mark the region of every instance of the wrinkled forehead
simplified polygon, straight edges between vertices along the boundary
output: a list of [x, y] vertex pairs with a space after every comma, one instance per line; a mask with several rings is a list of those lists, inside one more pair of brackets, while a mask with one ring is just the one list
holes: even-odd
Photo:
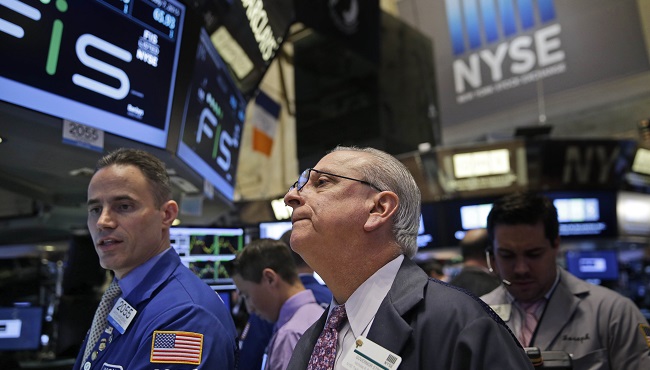
[[313, 167], [320, 170], [326, 170], [335, 171], [338, 169], [358, 170], [371, 162], [372, 156], [368, 153], [357, 151], [338, 151], [327, 154]]

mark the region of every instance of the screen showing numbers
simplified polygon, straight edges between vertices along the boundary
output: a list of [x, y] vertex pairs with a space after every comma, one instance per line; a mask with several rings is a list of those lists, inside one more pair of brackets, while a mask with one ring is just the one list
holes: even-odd
[[232, 80], [225, 64], [212, 44], [206, 31], [202, 30], [197, 50], [194, 70], [184, 106], [182, 135], [176, 155], [206, 179], [227, 199], [232, 201], [234, 196], [235, 178], [246, 105], [246, 101]]
[[9, 102], [158, 147], [166, 146], [185, 9], [184, 5], [175, 0], [112, 0], [56, 1], [15, 0], [0, 8], [0, 87], [0, 99]]

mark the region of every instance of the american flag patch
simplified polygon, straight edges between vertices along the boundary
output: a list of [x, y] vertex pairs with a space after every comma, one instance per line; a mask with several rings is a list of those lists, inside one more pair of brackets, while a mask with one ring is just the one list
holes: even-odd
[[639, 327], [641, 331], [648, 346], [649, 348], [650, 346], [650, 326], [642, 324], [640, 324]]
[[201, 362], [203, 338], [203, 334], [190, 332], [170, 331], [153, 331], [152, 348], [150, 359], [150, 363], [166, 363], [189, 364], [199, 365]]

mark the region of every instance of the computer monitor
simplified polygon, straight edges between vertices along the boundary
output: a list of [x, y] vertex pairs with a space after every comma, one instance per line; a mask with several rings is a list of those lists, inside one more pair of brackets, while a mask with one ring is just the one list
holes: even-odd
[[171, 227], [170, 232], [171, 245], [180, 256], [182, 263], [209, 285], [232, 285], [232, 281], [223, 264], [224, 261], [229, 261], [235, 258], [236, 254], [243, 249], [245, 242], [244, 228], [226, 228], [210, 227], [204, 228], [182, 227]]
[[284, 233], [292, 228], [292, 221], [277, 221], [275, 222], [263, 222], [259, 224], [259, 228], [260, 238], [267, 238], [279, 240]]
[[42, 307], [0, 307], [0, 352], [5, 351], [14, 351], [35, 350], [39, 349], [42, 325], [43, 311]]
[[599, 283], [604, 280], [617, 280], [619, 276], [619, 267], [617, 250], [595, 250], [585, 251], [579, 250], [577, 251], [566, 251], [566, 266], [567, 270], [578, 278]]

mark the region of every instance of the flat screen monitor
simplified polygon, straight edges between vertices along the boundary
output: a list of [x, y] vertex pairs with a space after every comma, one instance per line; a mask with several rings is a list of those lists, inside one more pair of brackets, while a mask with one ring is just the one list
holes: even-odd
[[619, 276], [619, 267], [617, 251], [613, 250], [599, 250], [595, 251], [566, 251], [566, 267], [568, 271], [579, 278], [586, 280], [617, 280]]
[[140, 142], [159, 147], [166, 147], [186, 6], [175, 0], [154, 1], [148, 0], [116, 1], [104, 0], [68, 1], [64, 10], [61, 1], [13, 1], [13, 6], [2, 7], [0, 37], [0, 99], [57, 117], [80, 123]]
[[12, 351], [35, 350], [39, 349], [42, 325], [43, 311], [42, 307], [0, 307], [0, 352], [5, 351]]
[[171, 245], [179, 255], [183, 264], [209, 285], [232, 285], [232, 280], [222, 262], [233, 260], [237, 253], [243, 249], [245, 242], [244, 228], [206, 228], [172, 227], [170, 231], [170, 237]]
[[259, 234], [260, 238], [267, 238], [279, 240], [284, 233], [292, 228], [292, 221], [278, 221], [276, 222], [263, 222], [259, 224]]
[[199, 42], [197, 47], [193, 72], [184, 104], [181, 134], [177, 154], [187, 165], [212, 184], [225, 199], [232, 201], [234, 197], [235, 180], [245, 113], [247, 103], [233, 81], [225, 64], [217, 52], [205, 30], [201, 29]]
[[559, 234], [563, 238], [616, 237], [618, 232], [616, 210], [616, 193], [613, 191], [591, 191], [589, 192], [554, 192], [545, 194], [552, 200], [557, 210], [559, 223]]
[[433, 248], [437, 246], [439, 242], [436, 230], [438, 218], [436, 205], [432, 203], [423, 203], [421, 207], [421, 213], [419, 226], [417, 240], [418, 249], [425, 248]]
[[463, 239], [467, 231], [472, 229], [483, 228], [487, 227], [487, 217], [492, 207], [494, 198], [469, 198], [467, 199], [461, 199], [449, 200], [440, 202], [441, 214], [439, 221], [440, 242], [442, 246], [458, 246], [459, 242]]

